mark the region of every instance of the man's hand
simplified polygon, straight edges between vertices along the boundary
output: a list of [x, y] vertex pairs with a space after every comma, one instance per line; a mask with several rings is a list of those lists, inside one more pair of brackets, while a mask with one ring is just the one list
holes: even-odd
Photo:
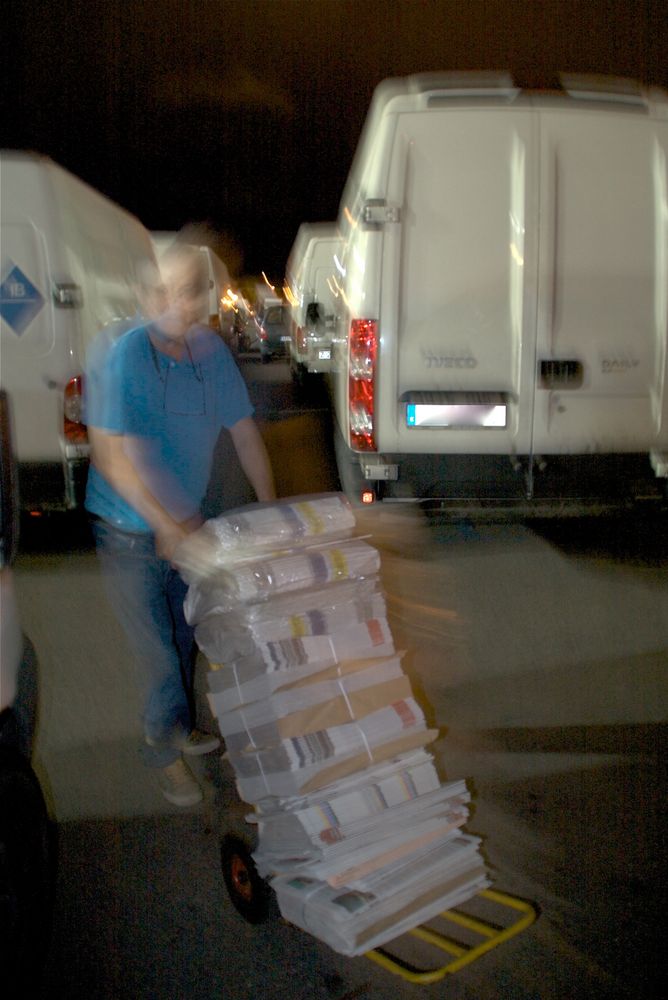
[[203, 520], [200, 514], [196, 514], [181, 523], [174, 522], [168, 523], [155, 531], [156, 545], [156, 551], [159, 557], [164, 559], [175, 565], [174, 558], [175, 551], [185, 540], [191, 534], [201, 527]]
[[173, 521], [173, 523], [155, 531], [155, 538], [156, 554], [161, 558], [167, 561], [172, 562], [175, 551], [188, 535], [188, 532], [179, 524]]

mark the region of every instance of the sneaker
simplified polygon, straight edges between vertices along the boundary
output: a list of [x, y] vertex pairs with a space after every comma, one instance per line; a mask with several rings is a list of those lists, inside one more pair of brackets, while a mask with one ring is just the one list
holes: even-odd
[[220, 739], [214, 735], [194, 729], [185, 737], [177, 741], [175, 744], [184, 754], [194, 756], [204, 755], [214, 751], [220, 747]]
[[178, 759], [173, 763], [160, 771], [160, 783], [163, 796], [174, 805], [185, 807], [197, 804], [203, 799], [202, 791], [188, 767], [182, 760]]

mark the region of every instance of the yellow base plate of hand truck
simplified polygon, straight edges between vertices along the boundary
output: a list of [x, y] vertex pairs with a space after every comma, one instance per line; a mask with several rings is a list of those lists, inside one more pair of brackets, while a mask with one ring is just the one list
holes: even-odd
[[[393, 952], [384, 947], [365, 952], [365, 956], [389, 971], [410, 982], [422, 984], [431, 984], [461, 969], [500, 944], [515, 936], [535, 921], [537, 913], [530, 903], [493, 889], [485, 889], [476, 894], [465, 906], [445, 911], [430, 923], [435, 926], [420, 925], [390, 944]], [[451, 956], [450, 961], [436, 968], [420, 969], [394, 951], [400, 950], [400, 942], [410, 936]]]

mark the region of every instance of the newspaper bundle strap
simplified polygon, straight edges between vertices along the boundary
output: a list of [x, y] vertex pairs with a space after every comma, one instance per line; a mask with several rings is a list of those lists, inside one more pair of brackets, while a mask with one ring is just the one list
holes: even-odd
[[190, 586], [184, 607], [200, 648], [209, 661], [209, 701], [224, 739], [241, 798], [254, 805], [260, 843], [254, 855], [259, 872], [271, 881], [283, 916], [344, 954], [355, 955], [383, 943], [469, 897], [489, 883], [477, 840], [462, 832], [469, 798], [464, 782], [441, 783], [426, 746], [436, 738], [413, 694], [393, 641], [379, 579], [380, 555], [369, 541], [354, 537], [355, 516], [344, 495], [333, 493], [252, 505], [210, 520], [179, 549], [176, 562]]

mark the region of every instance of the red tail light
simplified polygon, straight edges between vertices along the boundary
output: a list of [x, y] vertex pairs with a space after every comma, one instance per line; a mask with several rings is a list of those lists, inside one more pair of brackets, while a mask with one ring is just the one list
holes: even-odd
[[307, 332], [304, 327], [296, 326], [296, 336], [297, 350], [301, 353], [305, 353], [307, 349]]
[[356, 319], [351, 322], [350, 335], [349, 376], [349, 421], [351, 446], [358, 451], [376, 451], [374, 431], [375, 383], [375, 373], [377, 349], [377, 320]]
[[87, 443], [87, 429], [82, 419], [83, 411], [83, 376], [78, 375], [70, 379], [65, 388], [64, 397], [64, 434], [67, 441], [72, 444]]

